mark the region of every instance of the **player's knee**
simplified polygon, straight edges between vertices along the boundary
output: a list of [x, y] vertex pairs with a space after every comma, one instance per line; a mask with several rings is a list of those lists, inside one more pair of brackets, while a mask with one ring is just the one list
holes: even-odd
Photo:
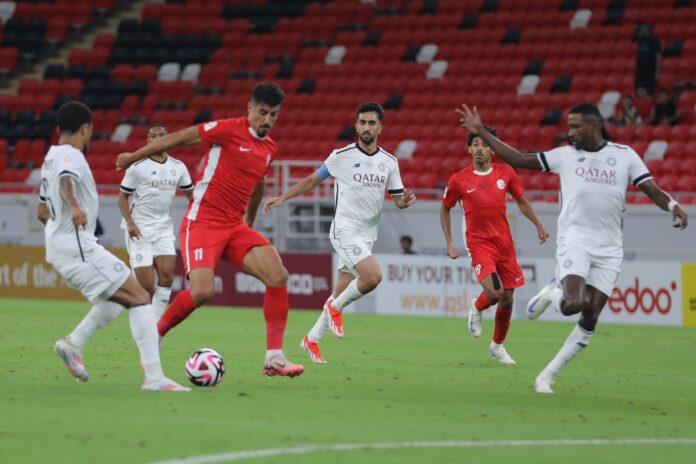
[[160, 276], [159, 275], [158, 285], [161, 287], [171, 287], [173, 283], [173, 275], [171, 274], [164, 274]]
[[503, 293], [502, 289], [500, 290], [490, 289], [486, 289], [485, 292], [487, 297], [491, 304], [491, 305], [499, 303], [502, 299], [503, 297]]
[[370, 291], [377, 287], [381, 283], [382, 279], [382, 275], [381, 270], [377, 269], [367, 273], [363, 276], [360, 277], [363, 278], [366, 287], [370, 289]]
[[150, 294], [143, 287], [139, 285], [134, 291], [132, 298], [130, 302], [130, 307], [138, 306], [148, 304], [150, 303]]
[[499, 302], [499, 306], [500, 305], [507, 309], [511, 309], [513, 306], [514, 301], [512, 296], [510, 295], [506, 295], [503, 293]]
[[267, 286], [274, 287], [286, 286], [288, 281], [289, 275], [288, 271], [284, 266], [280, 266], [269, 273], [266, 284]]
[[564, 295], [564, 303], [562, 308], [562, 312], [567, 315], [572, 315], [582, 311], [585, 309], [585, 299], [583, 293], [579, 292], [580, 293], [571, 293]]
[[141, 283], [142, 288], [149, 294], [153, 292], [154, 288], [154, 282], [144, 282], [146, 283]]
[[211, 283], [199, 284], [195, 286], [191, 286], [190, 290], [192, 299], [198, 304], [202, 305], [214, 296], [215, 290], [213, 282], [209, 282]]

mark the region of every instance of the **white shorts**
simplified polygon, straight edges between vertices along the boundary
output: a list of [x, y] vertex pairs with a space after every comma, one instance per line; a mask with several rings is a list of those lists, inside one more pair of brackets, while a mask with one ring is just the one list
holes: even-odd
[[124, 284], [132, 273], [126, 264], [101, 246], [97, 246], [92, 250], [84, 254], [84, 261], [80, 259], [53, 263], [54, 268], [69, 285], [78, 289], [91, 303], [96, 304], [107, 300]]
[[142, 239], [134, 240], [129, 237], [127, 229], [125, 232], [125, 240], [130, 262], [131, 268], [152, 266], [154, 257], [166, 255], [176, 256], [175, 239], [171, 227], [160, 230], [149, 236], [147, 242]]
[[622, 250], [600, 248], [591, 250], [576, 246], [559, 246], [556, 253], [556, 276], [559, 282], [568, 275], [576, 275], [584, 278], [587, 284], [597, 289], [606, 295], [611, 296], [616, 281], [619, 275], [622, 258]]
[[330, 236], [330, 240], [339, 258], [338, 271], [348, 272], [357, 277], [358, 275], [354, 268], [362, 260], [372, 255], [372, 249], [375, 242], [369, 242], [358, 236], [347, 234], [337, 234], [335, 237], [333, 233]]

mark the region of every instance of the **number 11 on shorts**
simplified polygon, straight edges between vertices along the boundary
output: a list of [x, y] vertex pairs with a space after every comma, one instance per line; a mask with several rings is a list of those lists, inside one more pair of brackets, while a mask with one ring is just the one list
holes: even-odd
[[203, 259], [203, 248], [198, 248], [194, 249], [194, 260], [199, 261]]

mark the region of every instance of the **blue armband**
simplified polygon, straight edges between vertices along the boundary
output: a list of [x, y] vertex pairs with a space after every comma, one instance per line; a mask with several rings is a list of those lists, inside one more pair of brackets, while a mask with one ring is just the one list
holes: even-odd
[[329, 177], [330, 175], [329, 171], [326, 165], [322, 163], [322, 165], [315, 173], [322, 181]]

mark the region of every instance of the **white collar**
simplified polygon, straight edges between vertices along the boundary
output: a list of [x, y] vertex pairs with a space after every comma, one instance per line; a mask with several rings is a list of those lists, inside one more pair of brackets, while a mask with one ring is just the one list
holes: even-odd
[[260, 137], [256, 131], [250, 126], [248, 128], [249, 133], [255, 138], [259, 140], [265, 140], [265, 138], [264, 137]]
[[489, 174], [493, 171], [493, 167], [491, 164], [491, 166], [488, 170], [484, 171], [477, 171], [475, 168], [473, 171], [475, 175], [484, 176], [488, 175]]

